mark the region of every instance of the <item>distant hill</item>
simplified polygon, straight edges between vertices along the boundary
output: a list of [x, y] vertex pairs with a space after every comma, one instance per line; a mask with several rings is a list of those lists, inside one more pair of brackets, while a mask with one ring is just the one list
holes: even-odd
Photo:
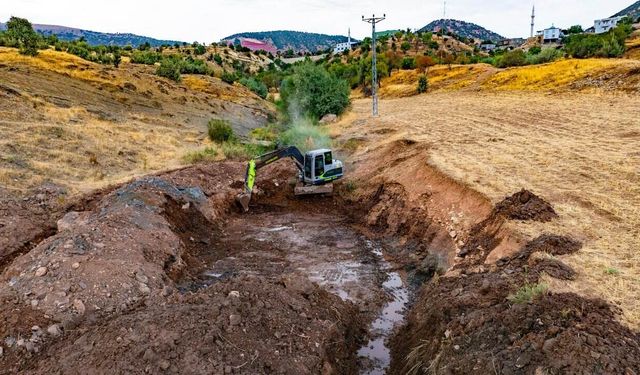
[[437, 32], [442, 28], [455, 34], [468, 38], [474, 38], [484, 40], [498, 41], [506, 38], [496, 33], [475, 24], [463, 21], [451, 19], [440, 19], [430, 23], [418, 31], [424, 32], [428, 31]]
[[283, 51], [291, 49], [297, 52], [304, 51], [314, 52], [316, 51], [334, 47], [338, 43], [346, 42], [348, 38], [346, 36], [321, 34], [292, 31], [268, 31], [266, 32], [248, 32], [235, 34], [222, 39], [224, 41], [239, 38], [248, 38], [255, 39], [273, 44], [278, 50]]
[[638, 1], [621, 11], [612, 16], [614, 17], [623, 16], [629, 16], [635, 21], [639, 19], [640, 17], [640, 1]]
[[[86, 30], [62, 26], [52, 25], [46, 25], [34, 24], [33, 26], [36, 31], [45, 36], [56, 35], [60, 40], [69, 41], [76, 40], [84, 36], [87, 43], [91, 45], [111, 45], [124, 46], [128, 45], [137, 46], [146, 42], [155, 47], [165, 44], [183, 43], [182, 42], [167, 40], [160, 40], [144, 36], [126, 33], [105, 33]], [[6, 23], [0, 23], [0, 30], [6, 29]]]

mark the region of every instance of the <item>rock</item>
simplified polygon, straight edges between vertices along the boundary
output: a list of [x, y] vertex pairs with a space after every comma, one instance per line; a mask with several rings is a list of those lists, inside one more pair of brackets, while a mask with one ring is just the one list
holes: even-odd
[[84, 315], [86, 310], [83, 301], [79, 299], [75, 299], [77, 300], [74, 300], [73, 305], [74, 309], [78, 312], [79, 315]]
[[587, 338], [587, 343], [592, 346], [595, 347], [598, 345], [598, 341], [596, 337], [592, 335], [588, 335]]
[[42, 277], [46, 275], [48, 271], [47, 267], [40, 267], [36, 270], [35, 275], [37, 277]]
[[145, 284], [141, 283], [139, 286], [139, 291], [144, 295], [149, 295], [151, 292], [150, 288]]
[[241, 322], [241, 316], [236, 314], [233, 314], [229, 316], [229, 321], [231, 326], [236, 326], [240, 324]]
[[146, 276], [142, 273], [138, 272], [139, 273], [136, 273], [135, 277], [138, 282], [146, 284], [148, 283], [148, 277]]
[[458, 345], [454, 345], [454, 350], [458, 351], [459, 349], [460, 351], [460, 346]]
[[4, 350], [2, 346], [0, 346], [0, 357], [4, 356], [3, 355]]
[[447, 338], [448, 339], [451, 335], [451, 330], [447, 329], [444, 334], [445, 338]]
[[80, 267], [80, 263], [76, 262], [72, 264], [72, 268], [74, 269], [78, 269]]
[[455, 239], [457, 236], [457, 232], [455, 230], [451, 230], [449, 233], [449, 236], [453, 239]]
[[48, 334], [54, 337], [57, 337], [61, 335], [62, 333], [62, 331], [59, 325], [58, 324], [54, 324], [50, 326], [47, 329]]
[[32, 299], [30, 303], [31, 303], [31, 307], [34, 308], [36, 308], [38, 306], [39, 302], [37, 299]]
[[550, 354], [552, 351], [554, 346], [555, 346], [557, 339], [558, 338], [552, 338], [545, 341], [542, 348], [543, 352]]
[[240, 295], [239, 291], [231, 291], [228, 296], [228, 297], [233, 298], [239, 298], [240, 296]]
[[31, 328], [32, 332], [36, 332], [41, 330], [41, 328], [39, 326], [35, 325]]
[[163, 370], [167, 370], [170, 366], [170, 362], [167, 360], [160, 360], [158, 366]]
[[323, 116], [321, 120], [318, 122], [321, 124], [328, 124], [335, 123], [337, 120], [337, 115], [333, 114], [328, 114], [324, 116]]
[[165, 286], [163, 289], [162, 294], [163, 297], [167, 297], [171, 295], [173, 293], [173, 289], [169, 286]]
[[25, 347], [28, 352], [31, 353], [35, 351], [35, 346], [32, 342], [28, 341], [30, 342], [26, 342]]

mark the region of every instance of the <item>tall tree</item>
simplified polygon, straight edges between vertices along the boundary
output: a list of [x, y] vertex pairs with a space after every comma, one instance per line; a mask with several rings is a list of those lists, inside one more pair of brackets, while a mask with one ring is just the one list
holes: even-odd
[[34, 30], [31, 23], [26, 19], [15, 17], [11, 17], [7, 24], [7, 36], [14, 41], [19, 49], [21, 54], [33, 56], [38, 55], [38, 48], [39, 36]]

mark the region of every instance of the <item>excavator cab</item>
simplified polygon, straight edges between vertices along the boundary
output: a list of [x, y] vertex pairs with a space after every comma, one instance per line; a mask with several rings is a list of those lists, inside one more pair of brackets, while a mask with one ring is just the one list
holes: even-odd
[[310, 151], [305, 154], [304, 163], [304, 174], [301, 179], [305, 185], [322, 185], [338, 179], [343, 176], [343, 169], [342, 162], [338, 160], [333, 160], [332, 151], [328, 149], [320, 149], [318, 150]]
[[290, 157], [295, 163], [299, 171], [299, 181], [295, 189], [295, 195], [327, 194], [331, 194], [333, 190], [332, 182], [343, 177], [343, 165], [341, 161], [334, 159], [331, 149], [320, 149], [307, 152], [304, 156], [295, 146], [289, 146], [267, 153], [249, 161], [247, 168], [245, 177], [244, 192], [238, 195], [236, 200], [246, 213], [249, 209], [249, 204], [253, 190], [257, 170], [271, 163], [286, 157]]

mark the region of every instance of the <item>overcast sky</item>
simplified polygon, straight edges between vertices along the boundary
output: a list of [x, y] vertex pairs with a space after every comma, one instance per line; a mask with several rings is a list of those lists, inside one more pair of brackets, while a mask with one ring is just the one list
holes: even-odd
[[[354, 37], [361, 38], [370, 33], [370, 26], [361, 21], [361, 15], [386, 14], [388, 18], [378, 25], [379, 30], [417, 28], [443, 16], [443, 1], [430, 0], [259, 0], [72, 0], [0, 0], [0, 21], [4, 22], [12, 15], [27, 18], [34, 23], [61, 25], [105, 32], [128, 32], [163, 39], [186, 41], [212, 42], [234, 33], [251, 31], [290, 30], [346, 35], [349, 26]], [[476, 23], [507, 37], [524, 37], [529, 35], [531, 7], [535, 1], [536, 8], [536, 30], [551, 26], [568, 27], [575, 24], [591, 27], [594, 19], [608, 17], [631, 4], [633, 0], [447, 0], [447, 18], [454, 18]]]

